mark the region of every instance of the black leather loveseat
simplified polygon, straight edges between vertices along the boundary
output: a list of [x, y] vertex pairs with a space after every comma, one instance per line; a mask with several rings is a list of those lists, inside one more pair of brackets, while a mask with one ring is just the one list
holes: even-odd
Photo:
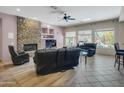
[[38, 50], [35, 52], [34, 61], [35, 62], [36, 70], [37, 74], [41, 74], [43, 75], [54, 72], [65, 70], [72, 68], [78, 65], [80, 52], [80, 48], [63, 48], [59, 49], [44, 49]]
[[78, 45], [79, 48], [81, 48], [81, 51], [87, 51], [88, 55], [87, 53], [87, 56], [90, 57], [94, 56], [96, 52], [96, 48], [97, 44], [95, 43], [85, 43], [82, 45]]

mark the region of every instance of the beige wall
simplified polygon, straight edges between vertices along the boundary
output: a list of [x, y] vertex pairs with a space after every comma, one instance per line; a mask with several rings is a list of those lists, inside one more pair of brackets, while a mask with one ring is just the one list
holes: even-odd
[[121, 42], [121, 46], [124, 50], [124, 22], [120, 22], [122, 23], [119, 23], [119, 33], [120, 33], [118, 37], [119, 39], [120, 44]]
[[55, 33], [54, 34], [55, 38], [57, 41], [57, 48], [62, 48], [64, 44], [63, 38], [64, 40], [63, 33], [63, 28], [57, 27], [54, 26]]
[[2, 20], [0, 18], [0, 61], [2, 58]]
[[[92, 30], [93, 32], [93, 34], [95, 30], [98, 29], [113, 28], [114, 28], [115, 32], [115, 42], [119, 42], [122, 49], [123, 47], [124, 49], [124, 23], [119, 23], [117, 19], [113, 20], [110, 20], [106, 21], [98, 22], [87, 24], [80, 25], [76, 26], [70, 27], [65, 28], [64, 32], [68, 31], [72, 31], [87, 30]], [[114, 49], [97, 49], [97, 53], [101, 54], [105, 54], [112, 55], [114, 54]]]
[[[5, 62], [9, 60], [10, 60], [10, 55], [8, 49], [8, 45], [9, 45], [13, 44], [16, 50], [17, 44], [16, 46], [17, 42], [17, 36], [16, 38], [17, 34], [17, 20], [16, 16], [9, 15], [1, 13], [0, 12], [0, 17], [2, 20], [2, 61], [6, 61]], [[13, 39], [9, 39], [8, 37], [8, 33], [13, 33], [14, 37]]]

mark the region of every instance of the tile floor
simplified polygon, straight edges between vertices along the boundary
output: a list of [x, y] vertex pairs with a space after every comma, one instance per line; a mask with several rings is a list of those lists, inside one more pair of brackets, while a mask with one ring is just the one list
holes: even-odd
[[[80, 60], [80, 65], [78, 66], [81, 66], [76, 69], [81, 69], [77, 71], [80, 71], [78, 75], [77, 73], [76, 80], [77, 80], [75, 86], [86, 87], [124, 87], [124, 70], [122, 66], [121, 67], [120, 71], [117, 70], [117, 66], [115, 69], [114, 66], [114, 57], [112, 56], [105, 56], [97, 55], [96, 57], [92, 58], [88, 58], [88, 61], [86, 66], [86, 68], [84, 64], [84, 60], [83, 56]], [[80, 77], [79, 75], [80, 73]]]

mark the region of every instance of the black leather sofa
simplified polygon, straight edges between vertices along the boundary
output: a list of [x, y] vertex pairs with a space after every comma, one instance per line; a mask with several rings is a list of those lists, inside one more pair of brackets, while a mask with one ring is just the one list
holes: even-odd
[[87, 53], [87, 56], [90, 57], [94, 56], [96, 52], [96, 48], [97, 44], [95, 43], [85, 43], [82, 45], [78, 45], [79, 48], [81, 48], [81, 51], [87, 51], [88, 55]]
[[60, 49], [45, 49], [37, 50], [35, 53], [34, 60], [36, 68], [36, 72], [39, 76], [39, 74], [43, 75], [55, 72], [60, 71], [66, 70], [74, 67], [78, 65], [79, 62], [80, 48], [62, 48]]
[[14, 47], [12, 46], [8, 46], [11, 57], [12, 60], [14, 65], [19, 65], [29, 62], [29, 57], [28, 53], [23, 52], [19, 53], [15, 52]]

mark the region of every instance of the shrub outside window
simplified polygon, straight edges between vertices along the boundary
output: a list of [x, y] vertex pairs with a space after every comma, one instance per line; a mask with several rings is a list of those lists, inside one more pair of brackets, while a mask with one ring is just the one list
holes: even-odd
[[95, 34], [95, 43], [97, 43], [97, 48], [113, 48], [114, 46], [114, 30], [105, 30], [103, 31], [96, 31]]

